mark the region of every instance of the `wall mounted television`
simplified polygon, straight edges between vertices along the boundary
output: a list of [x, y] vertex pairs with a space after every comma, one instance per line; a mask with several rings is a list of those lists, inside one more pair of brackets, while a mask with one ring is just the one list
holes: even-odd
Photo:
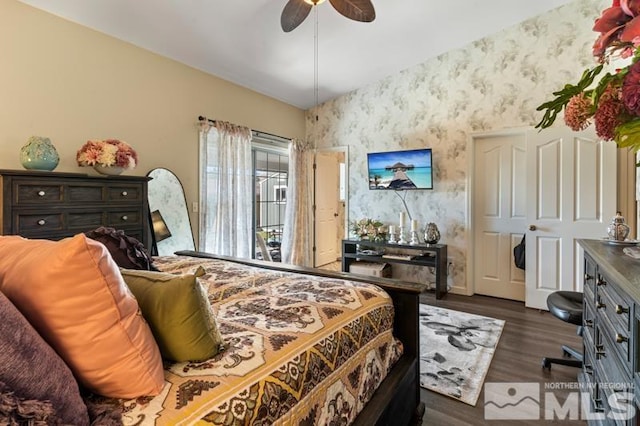
[[374, 190], [400, 190], [433, 189], [432, 151], [429, 147], [422, 149], [369, 153], [367, 155], [369, 189]]

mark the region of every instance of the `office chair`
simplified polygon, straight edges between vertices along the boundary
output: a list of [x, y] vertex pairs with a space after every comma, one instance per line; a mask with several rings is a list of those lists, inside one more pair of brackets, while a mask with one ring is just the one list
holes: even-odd
[[[583, 293], [572, 291], [557, 291], [549, 295], [547, 299], [547, 305], [551, 314], [564, 321], [578, 326], [578, 335], [582, 335], [583, 294]], [[545, 357], [542, 361], [542, 369], [551, 370], [551, 364], [557, 364], [582, 368], [583, 355], [580, 351], [562, 344], [563, 358], [553, 358]]]

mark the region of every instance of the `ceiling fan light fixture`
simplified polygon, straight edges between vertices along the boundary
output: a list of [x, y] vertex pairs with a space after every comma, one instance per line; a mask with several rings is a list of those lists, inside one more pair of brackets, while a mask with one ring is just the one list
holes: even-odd
[[[326, 0], [288, 0], [283, 10], [281, 17], [281, 25], [284, 32], [290, 32], [301, 24], [309, 14], [312, 8], [322, 3]], [[375, 18], [375, 10], [371, 0], [329, 0], [334, 9], [344, 16], [355, 21], [366, 22], [372, 22]]]

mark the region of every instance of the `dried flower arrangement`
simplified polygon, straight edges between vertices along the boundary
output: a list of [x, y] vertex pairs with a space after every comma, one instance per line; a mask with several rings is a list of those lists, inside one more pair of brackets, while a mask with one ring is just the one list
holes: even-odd
[[116, 139], [108, 139], [106, 140], [89, 140], [78, 150], [76, 158], [78, 165], [83, 166], [91, 166], [118, 167], [126, 169], [132, 169], [136, 167], [138, 160], [136, 151], [127, 143]]

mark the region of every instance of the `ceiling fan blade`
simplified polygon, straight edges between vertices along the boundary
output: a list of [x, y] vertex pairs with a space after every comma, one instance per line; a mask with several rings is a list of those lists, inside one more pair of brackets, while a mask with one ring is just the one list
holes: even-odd
[[356, 21], [365, 22], [372, 22], [375, 18], [375, 10], [373, 5], [370, 0], [329, 0], [332, 5], [339, 13], [348, 18]]
[[309, 14], [313, 6], [307, 3], [303, 0], [289, 0], [283, 10], [281, 17], [281, 25], [284, 32], [290, 32], [301, 24]]

